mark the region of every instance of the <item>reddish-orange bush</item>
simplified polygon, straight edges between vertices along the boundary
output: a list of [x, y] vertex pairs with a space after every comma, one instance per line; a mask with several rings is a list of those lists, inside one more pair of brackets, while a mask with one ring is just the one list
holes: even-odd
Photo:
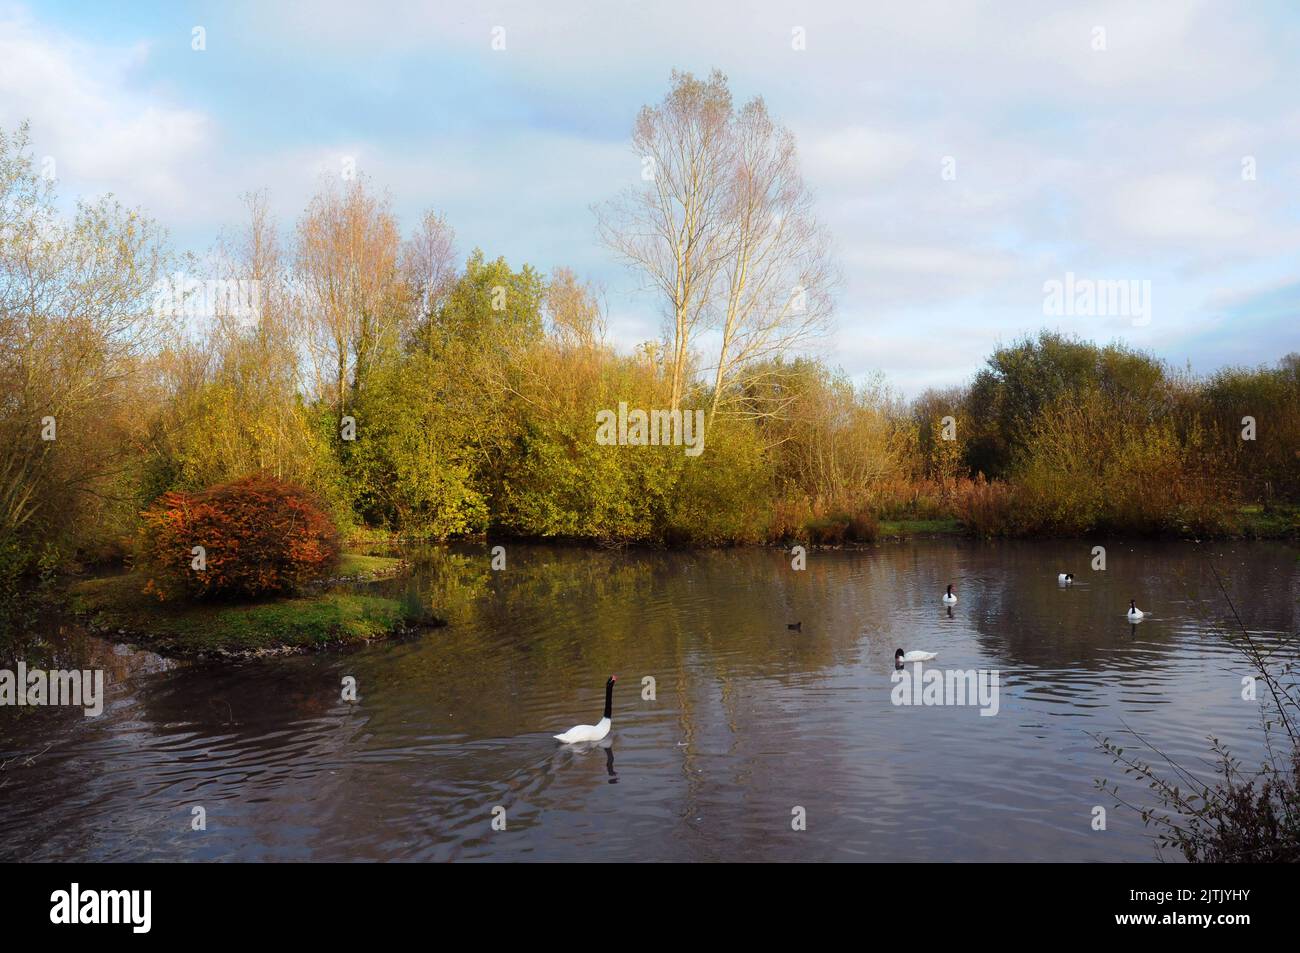
[[143, 513], [142, 559], [150, 574], [146, 590], [164, 599], [183, 593], [192, 597], [248, 597], [291, 592], [328, 571], [338, 561], [340, 550], [338, 530], [313, 497], [302, 489], [267, 476], [253, 476], [195, 493], [168, 492]]

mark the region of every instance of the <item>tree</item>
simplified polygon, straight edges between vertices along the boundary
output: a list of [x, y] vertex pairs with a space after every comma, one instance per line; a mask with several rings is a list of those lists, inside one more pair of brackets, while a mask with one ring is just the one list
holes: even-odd
[[454, 231], [442, 216], [430, 210], [425, 213], [416, 232], [403, 246], [401, 257], [401, 272], [408, 298], [408, 310], [417, 326], [419, 322], [426, 321], [445, 303], [446, 297], [456, 280]]
[[[911, 428], [915, 438], [915, 453], [917, 458], [918, 476], [941, 479], [960, 475], [958, 466], [962, 443], [965, 438], [966, 421], [959, 419], [967, 400], [964, 387], [952, 387], [943, 389], [927, 388], [911, 402], [909, 410]], [[955, 427], [954, 439], [944, 439], [944, 417], [952, 417]]]
[[479, 444], [483, 433], [491, 429], [492, 420], [470, 401], [462, 402], [459, 378], [449, 365], [417, 349], [400, 360], [385, 362], [372, 376], [369, 386], [358, 398], [356, 408], [367, 424], [346, 461], [357, 515], [373, 525], [385, 525], [406, 535], [436, 538], [483, 531], [487, 522], [487, 506], [481, 490]]
[[[1300, 413], [1300, 356], [1293, 353], [1283, 357], [1274, 368], [1266, 367], [1251, 368], [1231, 367], [1219, 370], [1206, 382], [1201, 394], [1204, 415], [1211, 429], [1218, 457], [1226, 466], [1243, 494], [1251, 498], [1267, 500], [1277, 497], [1293, 500], [1300, 499]], [[1247, 418], [1255, 422], [1249, 440], [1243, 437]]]
[[1104, 347], [1044, 329], [1034, 338], [1028, 337], [995, 351], [973, 381], [967, 403], [968, 434], [967, 463], [971, 472], [981, 472], [990, 477], [1008, 477], [1046, 407], [1062, 396], [1096, 387], [1112, 398], [1128, 400], [1140, 407], [1150, 420], [1168, 410], [1164, 366], [1149, 356], [1114, 344]]
[[734, 148], [731, 95], [724, 75], [715, 70], [707, 81], [697, 80], [691, 73], [672, 72], [670, 91], [660, 105], [643, 107], [633, 128], [633, 150], [642, 161], [647, 188], [629, 190], [622, 197], [597, 210], [600, 238], [632, 266], [640, 270], [665, 301], [670, 326], [670, 351], [668, 358], [671, 409], [678, 409], [686, 387], [691, 343], [713, 301], [731, 241], [727, 218], [735, 210], [731, 195]]
[[702, 327], [715, 326], [721, 338], [713, 369], [710, 424], [722, 406], [754, 408], [742, 395], [753, 375], [826, 326], [836, 280], [827, 233], [814, 217], [812, 197], [800, 174], [793, 134], [772, 120], [761, 97], [734, 111], [726, 77], [715, 70], [706, 82], [674, 70], [669, 93], [660, 105], [643, 107], [634, 127], [633, 148], [643, 160], [643, 176], [649, 183], [596, 210], [601, 239], [648, 279], [663, 301], [670, 320], [670, 352], [667, 358], [671, 409], [677, 409], [689, 385], [692, 343]]
[[[357, 395], [358, 420], [364, 421], [356, 441], [343, 453], [351, 496], [361, 516], [422, 535], [439, 536], [478, 531], [486, 526], [488, 489], [499, 476], [499, 463], [518, 435], [527, 354], [543, 337], [542, 305], [546, 283], [530, 265], [513, 270], [502, 257], [490, 262], [477, 248], [467, 261], [463, 272], [432, 297], [437, 306], [409, 332], [404, 350], [390, 354], [374, 366], [368, 390]], [[440, 232], [426, 219], [425, 236]]]
[[221, 281], [244, 290], [240, 297], [249, 310], [231, 309], [229, 298], [217, 297], [217, 309], [189, 331], [189, 337], [164, 349], [153, 363], [163, 388], [156, 401], [159, 409], [150, 439], [154, 477], [142, 505], [162, 490], [197, 489], [258, 472], [311, 487], [337, 505], [336, 480], [330, 452], [312, 426], [302, 399], [301, 351], [291, 292], [293, 283], [284, 263], [277, 230], [261, 193], [244, 196], [248, 216], [245, 228], [234, 236], [223, 235], [210, 259]]
[[878, 378], [858, 387], [841, 372], [833, 373], [819, 362], [803, 359], [763, 374], [752, 388], [756, 399], [766, 405], [776, 401], [765, 392], [776, 386], [785, 405], [779, 413], [760, 415], [757, 425], [774, 461], [774, 469], [788, 496], [805, 496], [818, 507], [848, 509], [863, 507], [875, 486], [906, 473], [906, 435], [891, 422], [894, 400]]
[[720, 407], [736, 403], [752, 381], [774, 365], [770, 361], [785, 354], [810, 337], [824, 330], [832, 309], [831, 292], [836, 280], [830, 254], [829, 236], [814, 216], [812, 196], [800, 176], [793, 134], [772, 121], [761, 98], [745, 105], [733, 123], [735, 149], [727, 218], [728, 246], [722, 269], [724, 295], [720, 320], [720, 343], [714, 377], [709, 420], [711, 424]]
[[24, 124], [12, 135], [0, 130], [0, 433], [7, 461], [0, 473], [0, 546], [22, 549], [82, 543], [113, 532], [130, 511], [129, 474], [136, 465], [143, 413], [139, 409], [146, 355], [175, 327], [170, 315], [155, 309], [160, 281], [170, 262], [161, 230], [149, 219], [109, 198], [79, 203], [70, 217], [57, 211], [54, 183], [37, 172], [30, 153], [28, 127]]
[[589, 283], [583, 283], [571, 269], [557, 266], [553, 271], [545, 293], [544, 306], [550, 334], [564, 348], [595, 350], [603, 347], [607, 326], [603, 302], [597, 289]]
[[297, 280], [301, 294], [300, 309], [307, 333], [306, 340], [315, 371], [317, 396], [327, 401], [338, 415], [346, 412], [350, 394], [362, 387], [368, 370], [384, 349], [397, 345], [402, 328], [404, 293], [399, 271], [401, 244], [398, 226], [387, 199], [371, 195], [361, 177], [343, 186], [328, 180], [311, 201], [298, 225], [296, 252]]

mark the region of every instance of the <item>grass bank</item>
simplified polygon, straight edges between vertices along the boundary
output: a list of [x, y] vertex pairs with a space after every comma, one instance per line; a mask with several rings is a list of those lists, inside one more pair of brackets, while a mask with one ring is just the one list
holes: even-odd
[[879, 524], [879, 538], [943, 537], [964, 536], [971, 535], [969, 530], [956, 518], [934, 518], [932, 519], [908, 519], [882, 520]]
[[[244, 603], [162, 603], [143, 593], [145, 579], [140, 573], [133, 573], [82, 580], [70, 586], [70, 605], [94, 633], [130, 641], [168, 656], [187, 658], [234, 658], [303, 652], [324, 648], [357, 645], [398, 635], [439, 621], [419, 608], [392, 597], [359, 591], [328, 589], [283, 598]], [[345, 555], [333, 577], [333, 581], [365, 582], [398, 574], [405, 567], [401, 560], [372, 556]]]
[[1286, 505], [1263, 506], [1259, 505], [1247, 505], [1239, 508], [1237, 516], [1238, 535], [1248, 538], [1269, 539], [1300, 539], [1300, 506]]

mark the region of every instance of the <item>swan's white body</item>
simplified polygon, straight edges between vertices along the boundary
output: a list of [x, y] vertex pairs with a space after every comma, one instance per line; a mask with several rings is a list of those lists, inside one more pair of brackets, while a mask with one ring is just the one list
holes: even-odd
[[1129, 621], [1134, 622], [1142, 620], [1146, 614], [1143, 611], [1132, 606], [1127, 613], [1127, 617]]
[[955, 605], [957, 602], [957, 598], [955, 594], [949, 593], [945, 593], [942, 600], [945, 605]]
[[937, 658], [937, 653], [914, 650], [906, 653], [900, 657], [895, 656], [897, 660], [903, 662], [913, 662], [928, 661]]
[[1072, 574], [1066, 573], [1058, 573], [1058, 582], [1062, 584], [1069, 584], [1073, 582], [1073, 578]]
[[561, 734], [553, 735], [555, 739], [566, 744], [582, 742], [593, 742], [603, 740], [608, 734], [611, 728], [612, 722], [610, 718], [603, 718], [595, 725], [578, 725]]
[[610, 732], [612, 725], [612, 695], [614, 686], [617, 680], [617, 676], [611, 676], [605, 685], [605, 704], [603, 716], [595, 725], [578, 725], [561, 734], [553, 735], [555, 739], [564, 744], [570, 744], [586, 742], [598, 742], [604, 739]]

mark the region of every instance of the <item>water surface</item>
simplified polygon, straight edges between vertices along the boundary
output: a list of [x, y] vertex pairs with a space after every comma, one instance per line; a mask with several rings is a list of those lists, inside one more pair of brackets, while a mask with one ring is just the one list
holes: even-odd
[[[1137, 818], [1110, 810], [1106, 832], [1091, 828], [1099, 776], [1126, 783], [1089, 733], [1121, 738], [1131, 728], [1201, 771], [1212, 733], [1250, 765], [1264, 757], [1259, 705], [1240, 698], [1245, 662], [1221, 632], [1231, 619], [1208, 566], [1213, 559], [1251, 632], [1268, 645], [1297, 628], [1299, 577], [1295, 547], [1271, 543], [1111, 543], [1105, 572], [1089, 571], [1091, 542], [918, 541], [853, 552], [812, 553], [802, 573], [780, 551], [626, 552], [508, 545], [508, 570], [493, 573], [486, 545], [424, 553], [415, 579], [389, 584], [450, 614], [453, 624], [413, 639], [354, 651], [229, 665], [173, 664], [68, 630], [63, 664], [105, 666], [110, 700], [97, 720], [64, 710], [0, 710], [0, 860], [1151, 860], [1154, 851]], [[1000, 712], [983, 718], [976, 707], [900, 707], [890, 702], [896, 648], [938, 651], [938, 667], [1000, 671]], [[550, 735], [600, 716], [605, 678], [618, 673], [613, 734], [602, 747], [562, 748]], [[1123, 617], [1130, 597], [1153, 616], [1135, 629]], [[357, 678], [357, 703], [340, 700], [344, 676]], [[960, 596], [951, 613], [939, 601], [949, 581]], [[206, 810], [207, 831], [190, 830], [195, 805]], [[1073, 570], [1077, 584], [1058, 588], [1057, 570]], [[491, 829], [495, 807], [505, 808], [506, 831]], [[791, 830], [794, 809], [806, 811], [807, 830]]]

